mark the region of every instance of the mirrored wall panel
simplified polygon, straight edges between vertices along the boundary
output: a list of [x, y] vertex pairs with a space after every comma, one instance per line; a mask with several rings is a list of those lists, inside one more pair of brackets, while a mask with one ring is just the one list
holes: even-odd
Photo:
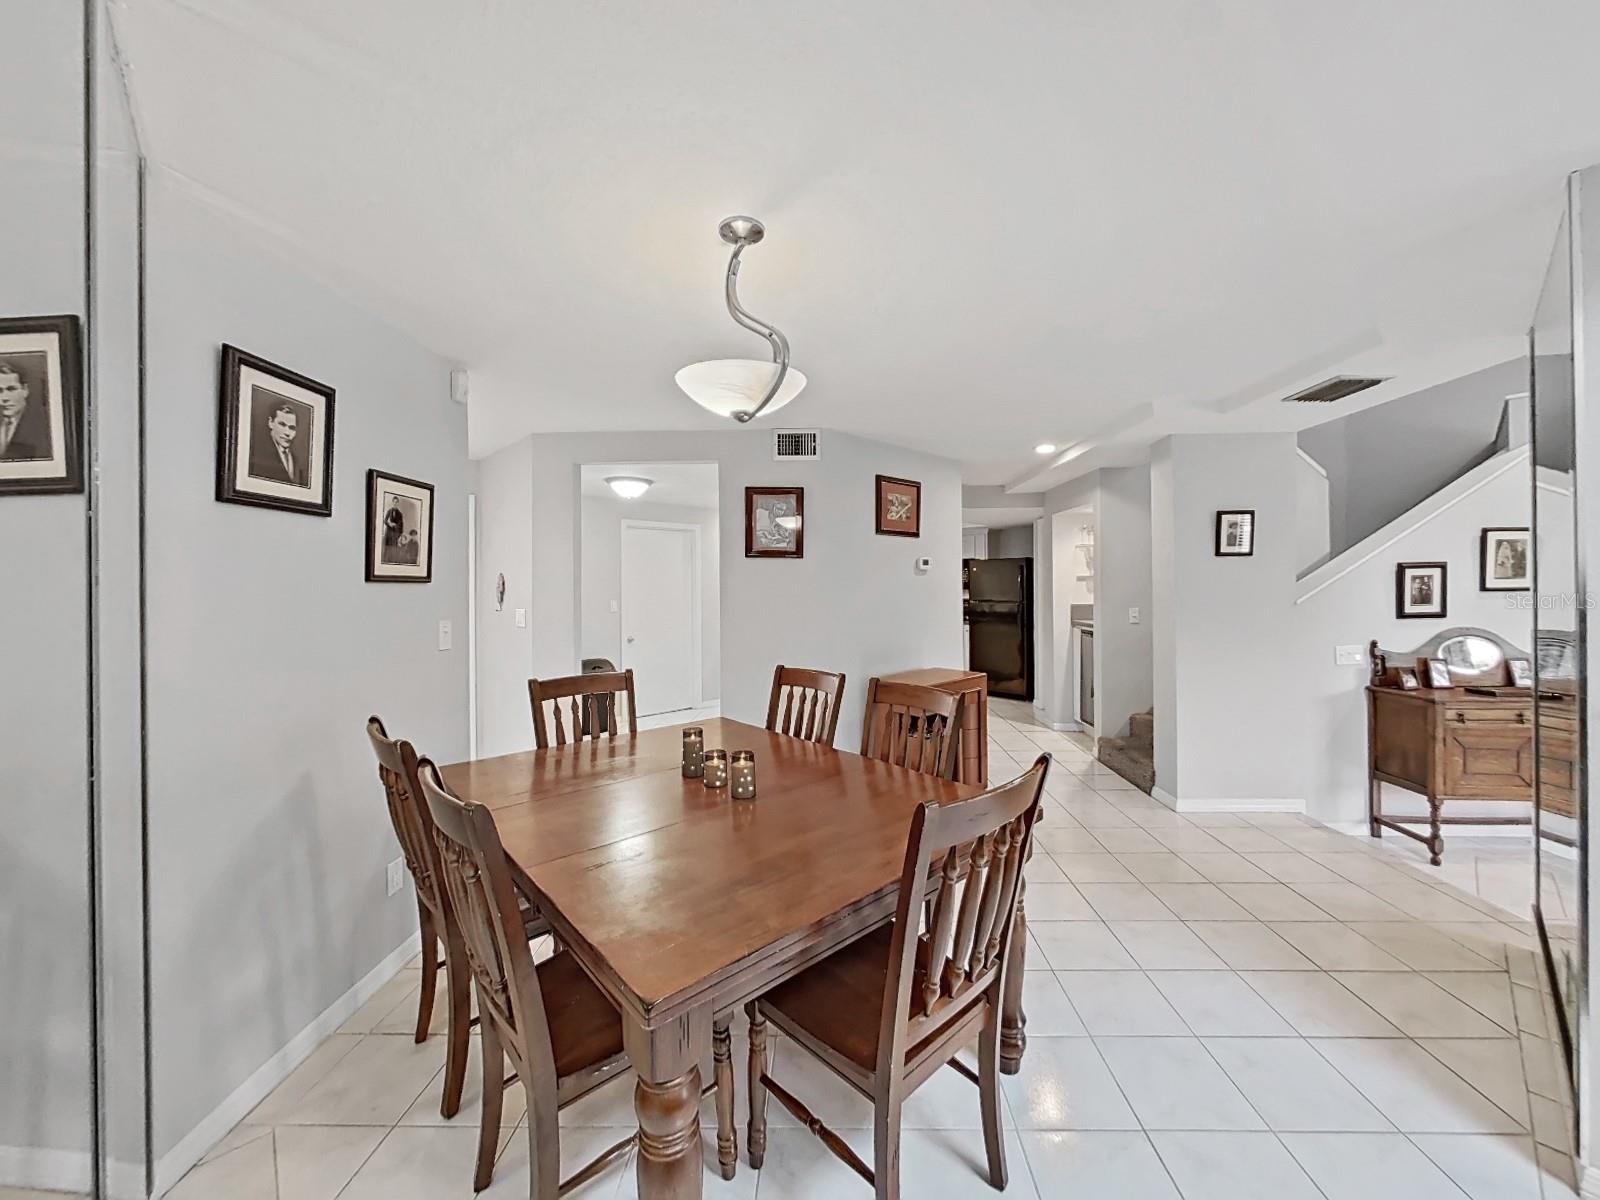
[[0, 39], [6, 59], [0, 94], [0, 405], [0, 609], [5, 646], [0, 688], [0, 1050], [0, 1187], [86, 1195], [94, 1189], [94, 1145], [90, 755], [90, 624], [84, 430], [86, 294], [86, 192], [84, 7], [76, 3], [0, 0]]
[[1538, 765], [1536, 798], [1537, 920], [1548, 950], [1570, 1059], [1582, 995], [1580, 849], [1582, 838], [1583, 766], [1579, 752], [1578, 721], [1585, 686], [1580, 637], [1580, 585], [1574, 530], [1575, 488], [1571, 233], [1567, 220], [1563, 219], [1538, 303], [1531, 334], [1535, 560], [1534, 605], [1536, 660], [1535, 724]]

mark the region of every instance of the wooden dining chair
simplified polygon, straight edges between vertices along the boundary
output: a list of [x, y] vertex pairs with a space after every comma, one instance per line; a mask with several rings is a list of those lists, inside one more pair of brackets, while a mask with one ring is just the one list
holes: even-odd
[[953, 781], [959, 760], [962, 719], [962, 695], [920, 685], [884, 681], [874, 677], [869, 681], [863, 725], [861, 755]]
[[[767, 1092], [875, 1189], [877, 1200], [897, 1200], [900, 1189], [901, 1108], [916, 1089], [947, 1064], [978, 1086], [990, 1185], [1003, 1190], [1007, 1181], [999, 1095], [999, 1050], [1003, 993], [1021, 877], [1050, 759], [1042, 754], [1022, 777], [967, 800], [941, 805], [930, 801], [913, 811], [894, 921], [817, 963], [748, 1004], [750, 1105], [748, 1140], [751, 1165], [760, 1168], [766, 1144]], [[768, 1020], [874, 1105], [874, 1166], [869, 1168], [848, 1144], [770, 1076], [766, 1052]], [[930, 879], [935, 881], [932, 921], [924, 934], [918, 920]], [[979, 1049], [977, 1072], [955, 1056], [975, 1038]]]
[[545, 703], [549, 703], [554, 720], [555, 746], [565, 746], [569, 740], [563, 723], [562, 700], [569, 699], [573, 741], [600, 737], [604, 733], [615, 739], [618, 727], [617, 695], [625, 692], [627, 701], [627, 725], [630, 736], [637, 733], [636, 708], [632, 668], [621, 672], [594, 673], [541, 680], [529, 678], [528, 685], [537, 748], [546, 749], [550, 744], [544, 716]]
[[[431, 814], [423, 799], [418, 780], [418, 757], [410, 741], [390, 738], [381, 719], [374, 714], [367, 723], [367, 731], [378, 761], [378, 774], [384, 788], [391, 822], [416, 887], [421, 936], [421, 983], [415, 1042], [424, 1043], [431, 1028], [439, 968], [445, 969], [448, 1001], [447, 1058], [441, 1113], [447, 1120], [458, 1113], [464, 1084], [471, 1026], [477, 1023], [470, 1017], [470, 976], [442, 884]], [[518, 893], [519, 910], [525, 936], [530, 940], [550, 933], [549, 927], [532, 903]]]
[[829, 746], [833, 745], [845, 683], [845, 674], [789, 667], [778, 665], [775, 671], [765, 726], [767, 730]]
[[459, 1111], [466, 1069], [470, 1031], [469, 978], [442, 888], [438, 854], [432, 834], [432, 822], [421, 796], [417, 772], [418, 758], [411, 742], [390, 738], [381, 719], [374, 714], [367, 723], [367, 731], [378, 761], [378, 774], [384, 788], [390, 819], [415, 885], [421, 933], [421, 983], [415, 1042], [425, 1042], [431, 1025], [439, 967], [446, 969], [448, 996], [447, 1061], [441, 1113], [447, 1120]]
[[[430, 812], [444, 890], [459, 928], [460, 943], [477, 992], [482, 1060], [481, 1126], [474, 1187], [479, 1192], [490, 1186], [499, 1140], [505, 1088], [520, 1080], [526, 1091], [531, 1200], [551, 1200], [589, 1180], [634, 1144], [632, 1135], [617, 1142], [563, 1183], [560, 1176], [559, 1110], [608, 1081], [625, 1075], [627, 1066], [620, 1015], [565, 948], [536, 965], [522, 929], [516, 893], [493, 816], [485, 806], [463, 803], [446, 788], [433, 762], [423, 757], [417, 768], [421, 791]], [[510, 1058], [513, 1074], [505, 1076], [505, 1059]]]

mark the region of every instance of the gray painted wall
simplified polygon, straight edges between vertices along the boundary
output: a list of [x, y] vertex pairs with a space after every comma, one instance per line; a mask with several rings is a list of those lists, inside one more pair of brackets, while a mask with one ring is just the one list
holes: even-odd
[[[0, 497], [0, 607], [8, 633], [0, 701], [0, 796], [6, 799], [0, 830], [0, 1008], [0, 1075], [0, 1186], [64, 1184], [87, 1165], [89, 1118], [87, 819], [87, 688], [85, 496]], [[83, 100], [81, 5], [0, 0], [0, 22], [9, 49], [0, 101], [0, 163], [6, 182], [0, 193], [0, 315], [85, 313], [82, 104]]]
[[[194, 198], [160, 172], [151, 180], [148, 225], [149, 587], [149, 716], [155, 1150], [160, 1155], [417, 929], [411, 887], [385, 898], [385, 865], [397, 855], [363, 726], [374, 711], [425, 753], [449, 762], [467, 755], [465, 412], [449, 401], [448, 363], [305, 278], [293, 256]], [[330, 519], [218, 503], [212, 498], [219, 344], [237, 344], [337, 388], [334, 514]], [[434, 581], [426, 586], [363, 582], [365, 471], [374, 465], [436, 485]], [[456, 649], [436, 650], [436, 622], [453, 621]]]
[[1518, 358], [1300, 432], [1297, 443], [1329, 473], [1330, 556], [1340, 553], [1493, 454], [1507, 395], [1528, 390], [1527, 362]]
[[1035, 553], [1034, 525], [1030, 524], [1003, 528], [991, 528], [988, 535], [987, 558], [1010, 558], [1033, 557]]
[[[1152, 595], [1151, 485], [1149, 466], [1100, 469], [1096, 515], [1095, 646], [1096, 728], [1098, 737], [1125, 736], [1130, 716], [1153, 706], [1152, 629], [1160, 602]], [[1129, 608], [1140, 609], [1138, 624], [1129, 620]], [[1164, 718], [1158, 711], [1157, 724]]]
[[[764, 720], [773, 666], [781, 663], [844, 670], [849, 677], [838, 743], [848, 748], [859, 729], [867, 676], [918, 666], [961, 666], [963, 645], [960, 600], [961, 497], [958, 467], [947, 460], [828, 430], [820, 462], [773, 463], [769, 430], [724, 430], [708, 432], [554, 434], [529, 437], [480, 463], [479, 484], [504, 472], [519, 480], [526, 461], [532, 482], [531, 518], [511, 504], [512, 486], [492, 506], [481, 492], [483, 544], [505, 547], [503, 563], [484, 553], [480, 570], [488, 578], [531, 566], [531, 580], [508, 585], [530, 590], [531, 672], [554, 675], [574, 672], [580, 659], [579, 468], [584, 462], [715, 461], [719, 468], [721, 539], [722, 705], [725, 715], [757, 723]], [[802, 560], [761, 560], [744, 558], [743, 497], [745, 486], [805, 486], [806, 552]], [[505, 753], [532, 745], [524, 674], [483, 666], [479, 676], [481, 754]], [[873, 531], [874, 475], [880, 472], [923, 482], [921, 538], [877, 537]], [[493, 599], [480, 591], [480, 628], [506, 615], [481, 612]], [[925, 554], [934, 561], [928, 574], [917, 574], [914, 561]], [[524, 533], [531, 539], [531, 557], [522, 559]]]
[[701, 574], [701, 702], [708, 704], [719, 699], [721, 680], [720, 616], [720, 522], [717, 510], [588, 496], [581, 497], [581, 591], [582, 619], [579, 654], [584, 658], [601, 657], [622, 664], [621, 614], [610, 609], [610, 601], [620, 600], [621, 524], [624, 519], [694, 525], [698, 531]]
[[[1296, 568], [1294, 434], [1173, 436], [1154, 447], [1150, 472], [1154, 560], [1153, 571], [1156, 785], [1182, 802], [1303, 800], [1304, 794], [1302, 739], [1305, 734], [1304, 705], [1284, 702], [1299, 691], [1294, 661], [1294, 588]], [[1257, 516], [1255, 551], [1251, 557], [1217, 557], [1214, 553], [1215, 512], [1222, 509], [1255, 509]]]

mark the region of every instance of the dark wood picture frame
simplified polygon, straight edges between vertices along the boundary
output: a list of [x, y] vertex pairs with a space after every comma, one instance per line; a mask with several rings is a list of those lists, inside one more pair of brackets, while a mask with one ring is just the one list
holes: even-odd
[[[1531, 529], [1527, 527], [1482, 527], [1480, 537], [1479, 578], [1479, 590], [1486, 592], [1525, 592], [1531, 590], [1531, 565], [1532, 550]], [[1529, 541], [1524, 553], [1525, 577], [1529, 582], [1519, 585], [1499, 585], [1490, 583], [1490, 546], [1493, 535], [1521, 534]]]
[[[84, 412], [82, 343], [79, 316], [71, 314], [0, 318], [0, 337], [35, 337], [39, 343], [9, 352], [0, 348], [0, 362], [12, 354], [19, 356], [52, 353], [48, 343], [53, 338], [59, 374], [61, 396], [28, 394], [27, 405], [36, 405], [49, 428], [51, 411], [59, 404], [63, 473], [36, 477], [0, 478], [0, 495], [77, 494], [85, 491], [83, 455], [84, 441]], [[34, 461], [31, 456], [24, 460], [8, 460], [0, 456], [0, 464]], [[18, 419], [18, 431], [27, 414], [26, 406]]]
[[[432, 579], [432, 565], [434, 553], [434, 513], [435, 489], [433, 484], [370, 467], [366, 474], [366, 505], [365, 578], [367, 582], [384, 583], [430, 583]], [[379, 512], [379, 495], [384, 481], [426, 492], [425, 513], [426, 536], [419, 551], [418, 573], [399, 573], [404, 567], [391, 566], [387, 573], [377, 559], [381, 541], [380, 528], [384, 525], [387, 514]]]
[[[335, 391], [332, 387], [225, 343], [221, 351], [216, 476], [216, 499], [220, 501], [326, 517], [332, 516], [334, 473]], [[249, 490], [238, 483], [238, 470], [241, 412], [241, 370], [250, 369], [302, 391], [316, 394], [323, 406], [321, 442], [307, 449], [307, 468], [313, 470], [320, 451], [321, 481], [320, 497], [313, 491], [307, 500]]]
[[[883, 536], [920, 537], [921, 495], [921, 483], [917, 481], [877, 474], [875, 478], [875, 533]], [[910, 520], [911, 529], [890, 527], [890, 518], [886, 505], [887, 493], [886, 488], [890, 485], [911, 489], [913, 494], [913, 508]]]
[[[1403, 562], [1397, 564], [1395, 577], [1396, 619], [1444, 619], [1448, 612], [1448, 564], [1444, 562]], [[1406, 585], [1408, 571], [1436, 570], [1438, 575], [1437, 596], [1438, 604], [1437, 611], [1407, 612]]]
[[[1255, 536], [1255, 510], [1242, 510], [1217, 510], [1215, 515], [1214, 534], [1214, 557], [1246, 557], [1253, 556]], [[1223, 531], [1227, 518], [1248, 518], [1248, 549], [1228, 549], [1223, 546]]]
[[[804, 487], [746, 487], [744, 504], [745, 542], [745, 557], [750, 558], [799, 559], [804, 557]], [[756, 525], [757, 501], [765, 497], [776, 498], [791, 497], [795, 505], [794, 516], [799, 519], [799, 528], [795, 530], [792, 547], [757, 546], [758, 535]]]

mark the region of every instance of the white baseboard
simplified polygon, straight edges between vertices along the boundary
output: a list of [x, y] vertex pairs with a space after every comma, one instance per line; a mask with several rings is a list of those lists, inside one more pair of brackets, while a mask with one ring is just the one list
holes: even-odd
[[92, 1170], [91, 1155], [86, 1151], [73, 1151], [32, 1147], [0, 1146], [0, 1186], [31, 1190], [88, 1193], [92, 1187]]
[[[0, 1188], [35, 1192], [90, 1193], [93, 1187], [91, 1155], [86, 1151], [71, 1151], [30, 1147], [0, 1146]], [[108, 1164], [107, 1185], [110, 1200], [145, 1200], [143, 1163], [114, 1161]]]
[[1080, 721], [1073, 720], [1062, 722], [1047, 722], [1047, 727], [1057, 732], [1092, 732], [1091, 728], [1083, 725]]
[[1304, 799], [1251, 798], [1247, 799], [1213, 798], [1179, 798], [1157, 786], [1151, 790], [1152, 797], [1178, 812], [1214, 813], [1221, 812], [1269, 812], [1303, 814], [1306, 807]]
[[420, 930], [408, 938], [253, 1073], [156, 1163], [154, 1197], [162, 1197], [219, 1141], [340, 1026], [420, 952]]

